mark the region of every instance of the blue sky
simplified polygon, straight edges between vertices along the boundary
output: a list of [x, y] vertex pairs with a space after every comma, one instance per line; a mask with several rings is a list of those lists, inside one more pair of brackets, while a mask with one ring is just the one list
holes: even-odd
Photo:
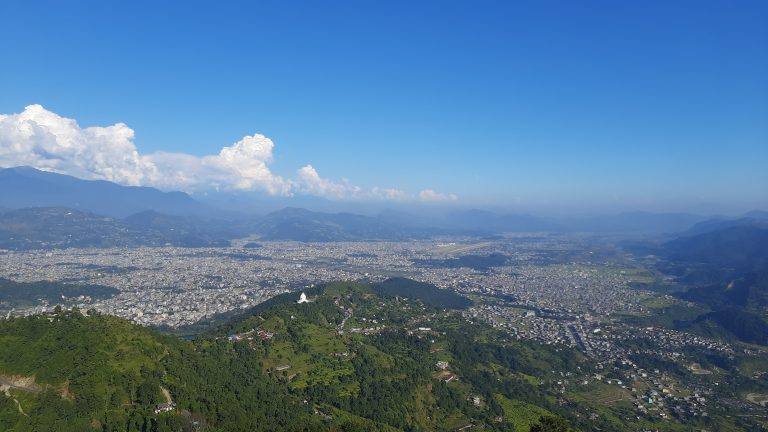
[[[299, 169], [310, 164], [329, 185], [347, 185], [333, 199], [353, 189], [394, 188], [415, 197], [426, 188], [463, 203], [505, 205], [616, 205], [641, 208], [667, 208], [705, 204], [752, 207], [768, 204], [768, 2], [722, 1], [488, 2], [484, 1], [358, 2], [57, 2], [7, 1], [0, 5], [5, 56], [0, 68], [0, 114], [21, 113], [29, 104], [39, 104], [59, 116], [76, 120], [82, 128], [124, 123], [136, 133], [132, 141], [140, 154], [164, 152], [209, 156], [249, 135], [263, 134], [275, 143], [267, 165], [271, 174], [291, 183]], [[296, 191], [322, 195], [328, 190], [312, 184]]]

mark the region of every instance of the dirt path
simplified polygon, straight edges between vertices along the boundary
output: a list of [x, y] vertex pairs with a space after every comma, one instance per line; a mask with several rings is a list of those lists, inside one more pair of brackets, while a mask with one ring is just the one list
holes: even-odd
[[344, 334], [344, 327], [349, 318], [353, 316], [353, 308], [345, 308], [340, 304], [340, 300], [336, 298], [335, 302], [336, 306], [340, 308], [344, 312], [344, 317], [341, 323], [337, 327], [337, 332], [340, 336]]
[[9, 375], [4, 375], [0, 374], [0, 386], [18, 390], [26, 391], [35, 393], [39, 393], [43, 390], [42, 386], [36, 383], [34, 377], [29, 377]]
[[160, 388], [166, 400], [166, 404], [171, 405], [173, 404], [173, 400], [172, 399], [169, 391], [165, 388], [161, 386]]
[[13, 399], [17, 406], [19, 412], [23, 415], [29, 417], [28, 414], [25, 413], [22, 408], [21, 405], [18, 400], [14, 398], [15, 399]]

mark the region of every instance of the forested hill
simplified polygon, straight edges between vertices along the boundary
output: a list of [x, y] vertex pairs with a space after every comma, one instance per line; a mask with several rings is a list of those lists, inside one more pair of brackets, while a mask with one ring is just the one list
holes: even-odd
[[764, 220], [750, 219], [741, 219], [735, 221], [713, 222], [699, 226], [693, 232], [666, 243], [661, 251], [663, 271], [678, 275], [678, 281], [689, 289], [675, 295], [685, 300], [698, 303], [712, 310], [691, 321], [678, 323], [678, 327], [710, 336], [731, 340], [735, 339], [750, 343], [768, 344], [768, 230]]
[[623, 425], [575, 414], [578, 407], [560, 404], [556, 392], [541, 383], [561, 379], [561, 373], [590, 366], [577, 352], [513, 340], [484, 325], [468, 321], [458, 312], [435, 308], [415, 299], [381, 297], [365, 285], [334, 284], [310, 291], [308, 303], [298, 304], [287, 295], [210, 335], [189, 342], [134, 325], [116, 317], [70, 311], [0, 321], [0, 431], [242, 431], [281, 430], [451, 431], [470, 426], [479, 430], [501, 431], [592, 430], [623, 430]]
[[446, 289], [441, 289], [431, 284], [401, 277], [393, 277], [372, 286], [373, 290], [380, 295], [410, 297], [421, 300], [425, 303], [439, 308], [464, 309], [472, 305], [472, 300], [458, 294], [452, 290]]
[[[0, 393], [0, 431], [173, 431], [198, 429], [214, 431], [247, 430], [302, 430], [305, 425], [321, 427], [322, 423], [284, 385], [264, 377], [254, 365], [251, 352], [233, 352], [224, 341], [210, 340], [196, 345], [137, 326], [116, 317], [98, 315], [84, 316], [79, 312], [63, 312], [56, 314], [13, 319], [0, 322], [0, 383], [6, 394]], [[176, 404], [175, 409], [165, 414], [155, 414], [155, 408], [169, 402]], [[166, 400], [166, 390], [173, 401]]]

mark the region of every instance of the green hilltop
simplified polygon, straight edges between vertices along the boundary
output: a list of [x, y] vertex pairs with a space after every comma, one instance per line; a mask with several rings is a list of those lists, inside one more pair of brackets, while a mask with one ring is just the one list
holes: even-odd
[[509, 431], [640, 430], [647, 425], [623, 423], [614, 416], [588, 418], [579, 414], [582, 407], [567, 401], [545, 383], [558, 381], [568, 371], [590, 369], [590, 363], [577, 351], [519, 341], [466, 317], [460, 311], [436, 307], [418, 298], [431, 290], [414, 291], [410, 297], [378, 294], [380, 288], [350, 283], [336, 283], [307, 290], [308, 303], [297, 303], [298, 293], [278, 296], [219, 328], [190, 341], [131, 324], [119, 318], [75, 310], [0, 321], [0, 430], [19, 431], [390, 431], [443, 431], [466, 430]]

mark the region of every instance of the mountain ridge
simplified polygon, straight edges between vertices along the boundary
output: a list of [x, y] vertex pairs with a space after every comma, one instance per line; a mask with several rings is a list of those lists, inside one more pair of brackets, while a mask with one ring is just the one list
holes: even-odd
[[146, 210], [152, 210], [175, 215], [210, 215], [214, 210], [195, 200], [186, 193], [177, 191], [163, 192], [155, 188], [140, 186], [125, 186], [104, 180], [85, 180], [72, 176], [39, 170], [29, 167], [0, 168], [0, 207], [18, 208], [39, 207], [67, 207], [120, 218]]

